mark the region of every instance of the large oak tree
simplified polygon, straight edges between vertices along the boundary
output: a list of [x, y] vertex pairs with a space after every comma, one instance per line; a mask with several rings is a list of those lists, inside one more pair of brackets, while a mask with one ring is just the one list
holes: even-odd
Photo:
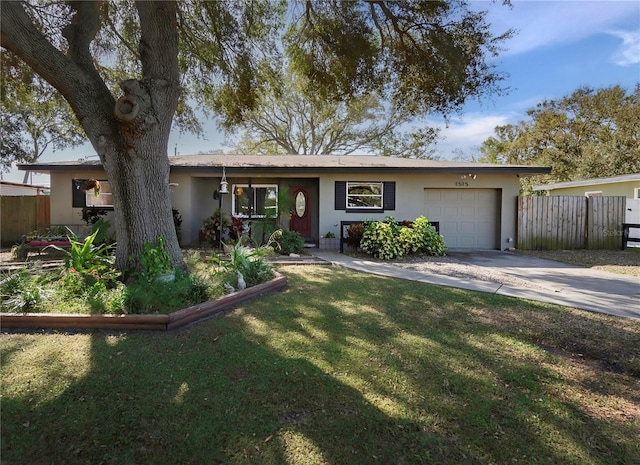
[[571, 181], [627, 174], [640, 172], [640, 83], [633, 90], [627, 91], [619, 85], [597, 89], [583, 86], [570, 94], [559, 99], [545, 100], [527, 112], [529, 119], [495, 128], [495, 135], [484, 141], [480, 149], [482, 156], [481, 161], [496, 163], [542, 165], [552, 166], [552, 172], [548, 175], [523, 179], [523, 190], [527, 193], [534, 184]]
[[308, 80], [288, 70], [272, 78], [258, 97], [256, 108], [245, 111], [241, 122], [232, 127], [238, 140], [233, 152], [244, 154], [293, 154], [310, 155], [366, 153], [376, 155], [433, 159], [438, 130], [415, 120], [415, 116], [407, 114], [388, 104], [374, 93], [352, 98], [345, 102], [326, 99], [308, 90]]
[[310, 92], [332, 101], [346, 101], [374, 92], [409, 114], [447, 113], [460, 107], [468, 98], [499, 92], [502, 77], [490, 63], [511, 31], [498, 35], [491, 34], [484, 12], [473, 11], [465, 1], [402, 0], [386, 1], [307, 0], [289, 3], [283, 0], [39, 2], [1, 2], [0, 45], [19, 58], [66, 99], [98, 155], [113, 189], [117, 238], [116, 266], [123, 270], [131, 257], [139, 257], [144, 243], [163, 235], [176, 265], [182, 262], [173, 224], [170, 201], [167, 144], [172, 124], [197, 130], [189, 105], [197, 105], [215, 111], [226, 128], [241, 121], [245, 110], [254, 107], [262, 84], [280, 65], [283, 53], [300, 74], [311, 80]]
[[[64, 98], [20, 60], [6, 51], [2, 51], [0, 57], [0, 101], [2, 105], [2, 114], [0, 118], [0, 171], [10, 169], [13, 163], [36, 163], [47, 149], [60, 150], [78, 145], [84, 141], [84, 133]], [[25, 172], [24, 183], [28, 180], [29, 172]]]

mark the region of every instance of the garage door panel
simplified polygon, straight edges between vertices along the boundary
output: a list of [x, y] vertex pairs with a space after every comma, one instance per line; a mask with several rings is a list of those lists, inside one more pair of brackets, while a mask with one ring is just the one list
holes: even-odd
[[461, 191], [458, 196], [458, 200], [466, 203], [473, 202], [475, 201], [477, 196], [475, 192], [467, 191]]
[[489, 207], [485, 207], [479, 206], [481, 207], [476, 207], [476, 217], [479, 218], [493, 218], [493, 215], [495, 215], [496, 208], [494, 206], [493, 208]]
[[428, 203], [435, 202], [440, 203], [442, 199], [442, 192], [440, 191], [432, 190], [428, 190], [426, 195], [427, 197], [427, 201]]
[[460, 215], [464, 217], [471, 218], [476, 218], [477, 214], [477, 210], [475, 207], [471, 206], [464, 206], [460, 207]]
[[475, 248], [476, 246], [475, 238], [473, 237], [467, 236], [463, 236], [458, 238], [456, 242], [457, 244], [458, 245], [451, 247], [454, 248]]
[[441, 207], [435, 206], [430, 206], [426, 208], [425, 212], [425, 216], [430, 220], [432, 219], [430, 218], [439, 218], [444, 216], [443, 212]]
[[456, 204], [459, 200], [459, 193], [454, 191], [449, 191], [451, 192], [444, 191], [442, 195], [441, 196], [442, 201], [443, 201], [447, 203], [451, 203]]
[[480, 235], [487, 236], [494, 233], [495, 229], [493, 225], [486, 222], [482, 222], [484, 223], [477, 223], [475, 226], [475, 232]]
[[440, 222], [440, 232], [444, 237], [448, 248], [461, 248], [494, 249], [498, 243], [499, 191], [495, 189], [425, 189], [425, 214], [430, 221]]
[[460, 216], [459, 207], [454, 207], [448, 206], [444, 208], [443, 215], [446, 217], [458, 217]]

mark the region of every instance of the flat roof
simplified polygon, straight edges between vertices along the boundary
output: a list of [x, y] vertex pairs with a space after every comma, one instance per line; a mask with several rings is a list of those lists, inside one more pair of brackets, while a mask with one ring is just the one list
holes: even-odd
[[[386, 157], [382, 156], [336, 155], [241, 155], [219, 154], [199, 154], [194, 155], [168, 156], [172, 172], [197, 171], [195, 172], [220, 171], [224, 166], [228, 173], [247, 171], [253, 169], [264, 171], [284, 170], [290, 172], [302, 172], [312, 170], [316, 172], [341, 171], [414, 171], [437, 172], [511, 173], [527, 175], [550, 173], [551, 167], [460, 162]], [[74, 161], [27, 164], [17, 165], [20, 170], [41, 172], [102, 169], [101, 161], [97, 160]]]
[[593, 185], [617, 183], [623, 182], [640, 181], [640, 173], [635, 173], [633, 174], [629, 174], [609, 177], [595, 178], [584, 180], [555, 183], [551, 184], [534, 186], [532, 189], [535, 191], [541, 191], [558, 189], [563, 188], [587, 186]]

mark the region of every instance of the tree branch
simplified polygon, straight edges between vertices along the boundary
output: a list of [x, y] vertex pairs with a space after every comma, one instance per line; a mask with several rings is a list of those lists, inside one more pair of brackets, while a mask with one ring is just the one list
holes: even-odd
[[137, 1], [136, 6], [139, 14], [141, 31], [140, 44], [140, 58], [142, 65], [143, 76], [152, 79], [165, 80], [177, 86], [179, 82], [178, 47], [177, 7], [175, 2], [161, 1]]
[[74, 86], [73, 78], [78, 76], [72, 71], [74, 64], [64, 56], [62, 52], [53, 46], [46, 38], [34, 25], [19, 2], [3, 2], [0, 18], [0, 45], [13, 53], [21, 59], [39, 75], [66, 96]]
[[93, 63], [93, 59], [89, 48], [91, 43], [100, 29], [101, 25], [100, 14], [100, 8], [105, 8], [105, 3], [101, 2], [69, 1], [68, 4], [75, 12], [70, 24], [65, 27], [62, 31], [62, 35], [66, 38], [69, 45], [69, 56], [71, 60], [87, 71], [95, 70]]

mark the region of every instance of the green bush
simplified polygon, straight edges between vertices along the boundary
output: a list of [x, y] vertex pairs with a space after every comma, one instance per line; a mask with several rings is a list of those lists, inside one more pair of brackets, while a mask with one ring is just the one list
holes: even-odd
[[49, 246], [65, 254], [64, 260], [65, 270], [74, 273], [78, 273], [86, 286], [90, 286], [98, 280], [102, 279], [108, 282], [112, 282], [116, 280], [118, 276], [113, 266], [113, 258], [110, 251], [114, 245], [101, 244], [96, 246], [94, 243], [100, 231], [99, 229], [89, 236], [83, 242], [69, 238], [71, 246], [69, 250], [64, 249], [56, 246]]
[[221, 237], [232, 224], [230, 216], [219, 208], [217, 208], [212, 215], [204, 220], [200, 230], [199, 236], [201, 241], [208, 241], [212, 247], [220, 247]]
[[166, 313], [203, 302], [208, 299], [208, 289], [206, 283], [196, 276], [190, 275], [177, 271], [175, 281], [166, 283], [139, 281], [126, 287], [123, 292], [122, 301], [122, 308], [125, 313]]
[[364, 223], [357, 223], [349, 226], [347, 230], [347, 236], [345, 239], [346, 244], [350, 247], [355, 251], [360, 247], [362, 238], [364, 233]]
[[424, 254], [436, 256], [444, 255], [446, 250], [446, 245], [442, 236], [436, 232], [435, 228], [431, 225], [426, 217], [420, 215], [413, 223], [411, 230], [410, 241], [409, 239], [410, 245], [405, 246], [411, 253]]
[[292, 253], [301, 254], [304, 250], [304, 238], [298, 233], [294, 231], [281, 230], [281, 234], [278, 234], [275, 239], [278, 245], [277, 251], [283, 255], [288, 255]]
[[111, 223], [107, 220], [103, 218], [99, 218], [91, 227], [91, 233], [97, 235], [93, 241], [94, 245], [111, 245], [115, 243], [115, 239], [111, 233]]
[[391, 259], [401, 256], [411, 254], [444, 255], [446, 248], [442, 235], [438, 234], [425, 217], [421, 216], [411, 223], [405, 222], [400, 226], [392, 217], [388, 217], [385, 222], [371, 221], [366, 222], [360, 246], [367, 253], [381, 259]]
[[5, 277], [0, 282], [0, 297], [1, 307], [3, 311], [18, 312], [36, 312], [40, 310], [41, 305], [49, 299], [52, 293], [46, 286], [46, 283], [37, 276], [32, 276], [28, 268], [25, 267], [20, 270]]
[[151, 242], [144, 243], [140, 261], [142, 268], [140, 275], [141, 279], [149, 283], [154, 281], [159, 276], [163, 274], [173, 273], [173, 268], [171, 259], [166, 250], [166, 243], [164, 237], [159, 236], [155, 243]]
[[364, 227], [364, 231], [360, 246], [364, 252], [381, 259], [392, 259], [402, 255], [403, 250], [397, 239], [399, 229], [392, 217], [388, 217], [385, 222], [373, 221], [367, 221]]

